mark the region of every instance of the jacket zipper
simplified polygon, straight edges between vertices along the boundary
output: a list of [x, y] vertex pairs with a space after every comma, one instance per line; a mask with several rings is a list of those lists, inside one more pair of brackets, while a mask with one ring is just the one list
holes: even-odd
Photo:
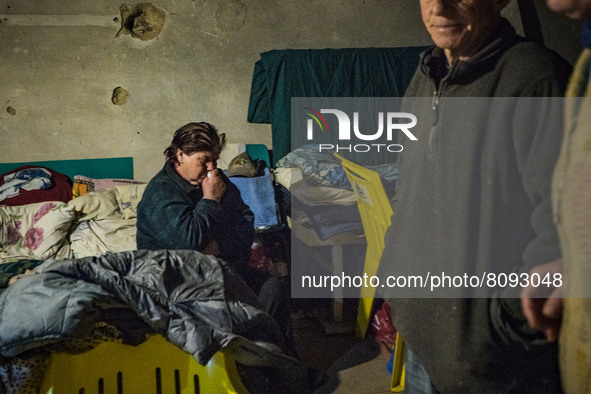
[[441, 82], [440, 86], [434, 90], [432, 101], [432, 110], [434, 111], [433, 116], [433, 120], [430, 131], [428, 141], [428, 152], [430, 156], [434, 154], [436, 149], [435, 144], [435, 140], [437, 132], [437, 128], [439, 119], [439, 101], [441, 94]]
[[432, 108], [434, 112], [433, 120], [429, 136], [428, 143], [428, 150], [429, 156], [435, 155], [437, 150], [436, 143], [436, 137], [438, 132], [439, 116], [440, 115], [439, 110], [440, 100], [444, 86], [446, 82], [450, 76], [454, 71], [458, 63], [456, 60], [448, 71], [446, 76], [439, 81], [439, 85], [435, 84], [435, 87], [432, 100]]

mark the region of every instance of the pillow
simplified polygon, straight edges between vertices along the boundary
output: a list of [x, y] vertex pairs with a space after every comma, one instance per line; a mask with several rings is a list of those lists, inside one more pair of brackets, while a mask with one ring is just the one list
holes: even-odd
[[105, 219], [101, 220], [89, 220], [80, 223], [70, 235], [70, 246], [75, 258], [91, 256], [98, 256], [107, 252], [112, 252], [114, 253], [136, 249], [136, 220], [114, 219]]
[[72, 252], [75, 258], [90, 256], [97, 256], [106, 252], [118, 252], [136, 249], [136, 230], [137, 206], [147, 185], [142, 183], [117, 186], [113, 188], [100, 191], [91, 192], [79, 197], [75, 198], [68, 203], [77, 213], [75, 224], [75, 228], [70, 235], [69, 239]]
[[137, 218], [137, 207], [147, 186], [146, 182], [141, 184], [134, 184], [119, 186], [115, 186], [115, 193], [117, 202], [123, 219], [133, 219]]
[[47, 170], [51, 173], [51, 185], [48, 189], [28, 190], [20, 189], [18, 195], [4, 199], [1, 203], [3, 205], [18, 206], [47, 201], [57, 201], [68, 202], [72, 197], [72, 182], [68, 176], [48, 168], [34, 165], [25, 165], [0, 175], [0, 186], [4, 185], [5, 181], [5, 176], [20, 171], [31, 168], [43, 168]]
[[79, 221], [92, 220], [99, 220], [107, 218], [119, 218], [121, 216], [114, 188], [97, 192], [90, 192], [71, 200], [68, 204], [72, 209], [78, 213], [77, 220]]
[[101, 179], [91, 178], [80, 175], [74, 175], [74, 184], [72, 189], [74, 197], [78, 197], [83, 195], [89, 192], [106, 190], [112, 188], [119, 185], [138, 184], [142, 184], [145, 182], [140, 182], [128, 179]]
[[147, 184], [143, 183], [141, 184], [132, 184], [114, 187], [106, 190], [91, 192], [73, 199], [68, 203], [78, 214], [77, 221], [95, 220], [116, 219], [133, 219], [137, 218], [137, 208]]
[[74, 210], [65, 203], [60, 201], [52, 201], [18, 206], [0, 206], [0, 261], [12, 261], [16, 259], [29, 258], [41, 259], [66, 257], [69, 252], [68, 244], [66, 238], [74, 216]]

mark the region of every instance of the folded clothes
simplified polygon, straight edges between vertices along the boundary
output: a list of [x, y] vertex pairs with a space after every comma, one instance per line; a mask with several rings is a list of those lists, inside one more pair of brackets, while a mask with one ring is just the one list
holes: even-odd
[[[340, 161], [334, 156], [333, 152], [320, 152], [318, 146], [313, 144], [309, 144], [298, 148], [289, 153], [277, 162], [279, 167], [288, 168], [294, 167], [299, 169], [306, 183], [313, 186], [318, 186], [331, 187], [351, 190], [351, 185]], [[384, 183], [395, 183], [398, 177], [398, 165], [395, 163], [383, 163], [385, 164], [369, 165], [366, 167], [377, 172]]]
[[357, 205], [318, 205], [314, 206], [306, 205], [293, 198], [294, 210], [298, 211], [298, 219], [303, 227], [307, 228], [314, 229], [319, 239], [323, 241], [335, 235], [342, 233], [349, 233], [361, 235], [364, 232], [359, 211]]
[[236, 185], [240, 191], [241, 196], [244, 201], [250, 208], [254, 215], [254, 222], [255, 228], [263, 228], [273, 226], [278, 224], [277, 207], [275, 197], [275, 193], [270, 172], [268, 168], [264, 168], [264, 176], [246, 177], [229, 177], [230, 181]]

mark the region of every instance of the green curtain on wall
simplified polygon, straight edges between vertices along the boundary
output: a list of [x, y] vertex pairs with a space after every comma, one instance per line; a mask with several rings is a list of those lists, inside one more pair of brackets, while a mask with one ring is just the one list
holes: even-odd
[[252, 123], [261, 123], [272, 124], [272, 161], [273, 165], [291, 151], [291, 97], [402, 97], [418, 65], [420, 53], [428, 47], [401, 47], [399, 48], [367, 48], [284, 50], [274, 50], [262, 53], [260, 60], [255, 63], [248, 112], [248, 121]]

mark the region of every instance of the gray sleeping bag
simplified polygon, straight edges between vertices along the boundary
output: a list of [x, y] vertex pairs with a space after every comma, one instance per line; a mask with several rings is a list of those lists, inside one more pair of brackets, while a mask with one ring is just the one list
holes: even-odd
[[305, 370], [299, 362], [283, 353], [283, 341], [279, 328], [271, 316], [260, 310], [256, 296], [233, 270], [224, 261], [193, 251], [151, 251], [139, 250], [70, 260], [48, 260], [38, 267], [36, 274], [23, 277], [0, 295], [0, 356], [12, 357], [28, 350], [74, 338], [85, 338], [99, 322], [107, 320], [119, 327], [125, 327], [129, 319], [130, 311], [154, 331], [164, 336], [169, 341], [190, 354], [203, 366], [219, 349], [239, 362], [248, 365], [277, 367], [290, 378], [295, 387], [306, 384]]

